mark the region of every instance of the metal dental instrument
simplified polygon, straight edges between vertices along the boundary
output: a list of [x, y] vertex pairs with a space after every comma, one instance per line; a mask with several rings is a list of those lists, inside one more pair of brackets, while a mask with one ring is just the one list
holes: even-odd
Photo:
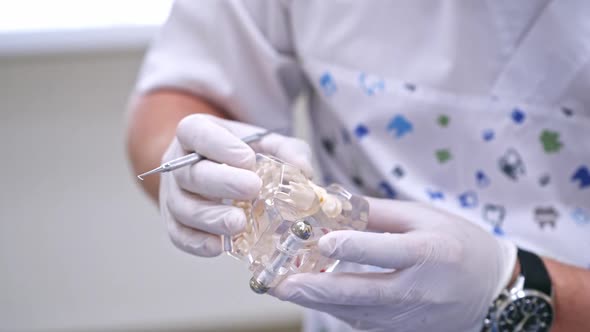
[[[142, 182], [146, 176], [153, 174], [160, 173], [169, 172], [182, 167], [193, 164], [205, 159], [207, 158], [200, 155], [195, 152], [192, 153], [167, 162], [158, 167], [154, 169], [144, 173], [137, 176]], [[242, 138], [243, 143], [249, 144], [258, 141], [268, 134], [275, 132], [275, 131], [270, 130], [250, 135]]]

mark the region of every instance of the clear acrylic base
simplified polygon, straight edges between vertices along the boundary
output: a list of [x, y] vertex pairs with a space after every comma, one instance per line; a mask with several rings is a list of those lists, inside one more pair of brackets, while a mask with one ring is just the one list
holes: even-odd
[[326, 272], [334, 268], [338, 262], [321, 255], [316, 245], [320, 237], [333, 230], [364, 230], [367, 224], [369, 207], [365, 198], [351, 194], [339, 185], [333, 184], [324, 188], [315, 184], [297, 168], [272, 156], [257, 154], [256, 172], [264, 182], [257, 198], [249, 202], [233, 202], [245, 211], [247, 218], [247, 224], [243, 233], [224, 239], [224, 248], [229, 255], [247, 262], [254, 273], [249, 285], [256, 293], [264, 293], [277, 284], [289, 274], [306, 272]]

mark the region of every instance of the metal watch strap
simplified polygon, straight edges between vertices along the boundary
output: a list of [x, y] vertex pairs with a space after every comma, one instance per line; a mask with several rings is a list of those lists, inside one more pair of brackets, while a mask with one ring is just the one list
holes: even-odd
[[518, 253], [517, 253], [521, 268], [521, 274], [525, 277], [524, 288], [537, 290], [551, 296], [552, 294], [552, 288], [550, 276], [546, 268], [544, 263], [539, 256], [522, 249], [518, 248]]

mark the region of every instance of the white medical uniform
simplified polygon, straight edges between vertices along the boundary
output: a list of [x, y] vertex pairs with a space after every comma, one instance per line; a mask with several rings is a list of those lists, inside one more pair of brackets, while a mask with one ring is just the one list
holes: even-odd
[[[419, 0], [397, 1], [253, 1], [178, 1], [147, 55], [137, 87], [138, 93], [172, 86], [201, 96], [222, 107], [238, 120], [273, 129], [292, 125], [291, 102], [303, 90], [309, 90], [315, 152], [327, 182], [338, 182], [355, 191], [370, 195], [428, 202], [463, 217], [534, 252], [582, 267], [590, 267], [590, 18], [590, 2], [582, 0], [538, 1], [441, 1]], [[305, 326], [308, 331], [349, 331], [349, 327], [323, 314], [312, 313]]]

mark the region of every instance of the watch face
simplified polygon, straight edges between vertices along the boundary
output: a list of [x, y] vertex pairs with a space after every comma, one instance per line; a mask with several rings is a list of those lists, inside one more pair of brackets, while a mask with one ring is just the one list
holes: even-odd
[[549, 331], [553, 320], [553, 311], [549, 297], [542, 293], [529, 290], [524, 290], [513, 296], [511, 301], [509, 302], [499, 310], [497, 320], [497, 332], [512, 332], [516, 331], [535, 332], [544, 332]]

